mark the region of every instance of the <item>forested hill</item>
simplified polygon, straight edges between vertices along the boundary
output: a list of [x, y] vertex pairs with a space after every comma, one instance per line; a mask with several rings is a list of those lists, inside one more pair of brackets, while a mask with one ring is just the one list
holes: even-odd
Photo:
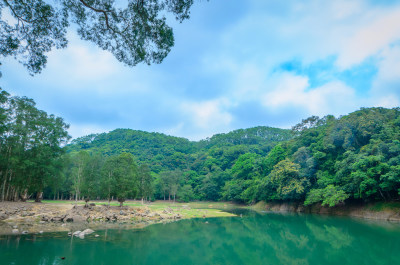
[[261, 126], [245, 129], [240, 129], [224, 134], [217, 134], [209, 138], [199, 141], [199, 146], [209, 148], [217, 145], [219, 147], [229, 145], [238, 145], [242, 144], [247, 145], [263, 145], [272, 143], [276, 142], [285, 141], [291, 139], [293, 136], [290, 130]]
[[170, 136], [160, 133], [149, 132], [127, 129], [117, 129], [107, 133], [93, 134], [75, 139], [67, 148], [70, 153], [78, 152], [82, 150], [107, 156], [117, 155], [124, 152], [133, 154], [138, 162], [148, 163], [153, 172], [158, 172], [164, 170], [172, 170], [178, 168], [183, 169], [187, 169], [191, 163], [205, 152], [210, 150], [219, 148], [226, 149], [230, 147], [243, 145], [241, 153], [251, 150], [256, 150], [257, 153], [265, 154], [278, 142], [288, 140], [292, 137], [290, 130], [261, 126], [252, 128], [235, 130], [226, 134], [218, 134], [206, 139], [198, 142], [179, 137]]
[[94, 134], [78, 138], [72, 141], [67, 150], [74, 152], [75, 151], [86, 150], [91, 152], [100, 153], [104, 155], [114, 155], [123, 152], [127, 152], [131, 153], [142, 160], [145, 160], [152, 156], [168, 154], [167, 155], [177, 152], [187, 154], [195, 152], [197, 149], [196, 143], [184, 138], [169, 136], [161, 133], [147, 132], [138, 130], [124, 129], [117, 129], [108, 133]]

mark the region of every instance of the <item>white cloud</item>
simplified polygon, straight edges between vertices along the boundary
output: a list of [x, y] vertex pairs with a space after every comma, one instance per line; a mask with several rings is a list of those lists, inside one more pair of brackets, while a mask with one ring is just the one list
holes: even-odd
[[344, 45], [341, 50], [339, 56], [337, 63], [338, 66], [344, 69], [348, 68], [356, 64], [362, 63], [367, 57], [378, 54], [381, 50], [388, 47], [392, 43], [397, 40], [400, 40], [400, 9], [395, 9], [392, 11], [383, 13], [376, 19], [359, 30], [350, 38], [344, 41]]
[[76, 124], [71, 124], [69, 129], [68, 131], [72, 138], [73, 139], [83, 136], [87, 135], [92, 134], [107, 132], [111, 131], [116, 128], [112, 128], [102, 127], [96, 124], [78, 124], [74, 123]]
[[50, 72], [61, 72], [73, 80], [80, 80], [89, 81], [105, 79], [116, 73], [121, 67], [120, 63], [118, 63], [111, 53], [100, 49], [89, 42], [80, 40], [78, 36], [74, 33], [70, 32], [68, 35], [69, 40], [69, 46], [64, 50], [54, 50], [49, 55], [49, 63], [47, 68], [52, 70]]
[[181, 108], [186, 117], [188, 117], [190, 121], [195, 128], [202, 130], [216, 130], [225, 128], [229, 127], [230, 124], [233, 118], [231, 114], [224, 109], [228, 105], [228, 101], [225, 99], [215, 99], [217, 100], [212, 100], [200, 102], [186, 102], [182, 103]]
[[264, 94], [262, 98], [262, 102], [264, 106], [271, 109], [275, 109], [285, 107], [299, 107], [304, 109], [311, 115], [319, 115], [321, 116], [329, 114], [339, 115], [347, 113], [360, 105], [360, 100], [357, 100], [353, 89], [340, 82], [336, 81], [328, 83], [320, 87], [311, 89], [309, 87], [308, 78], [303, 76], [298, 76], [287, 73], [274, 77], [273, 84], [275, 84], [273, 90]]
[[400, 45], [395, 45], [384, 49], [381, 53], [381, 58], [377, 65], [379, 70], [374, 80], [370, 93], [370, 106], [378, 106], [391, 108], [400, 106]]

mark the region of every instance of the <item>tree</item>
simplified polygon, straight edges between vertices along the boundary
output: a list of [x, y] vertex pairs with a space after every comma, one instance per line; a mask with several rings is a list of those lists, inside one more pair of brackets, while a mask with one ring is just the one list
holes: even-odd
[[133, 155], [129, 153], [123, 153], [116, 157], [116, 161], [114, 170], [115, 180], [114, 192], [117, 197], [118, 201], [121, 207], [123, 206], [123, 202], [129, 197], [134, 198], [137, 194], [138, 191], [137, 186], [137, 177], [138, 171], [136, 163], [135, 163]]
[[294, 163], [287, 159], [281, 161], [276, 165], [274, 167], [269, 176], [270, 181], [275, 189], [276, 193], [276, 199], [281, 200], [300, 199], [304, 195], [309, 184], [308, 180], [305, 178], [301, 178], [299, 171], [299, 165]]
[[[166, 24], [166, 15], [171, 14], [180, 22], [188, 18], [194, 0], [153, 0], [149, 1], [137, 0], [128, 0], [126, 5], [122, 8], [113, 0], [61, 0], [57, 1], [35, 0], [0, 0], [0, 7], [0, 56], [5, 57], [10, 56], [15, 57], [26, 67], [31, 74], [40, 73], [47, 63], [46, 53], [55, 48], [60, 49], [66, 47], [68, 42], [66, 37], [68, 27], [73, 23], [77, 28], [79, 36], [84, 40], [91, 41], [101, 48], [110, 52], [120, 61], [129, 66], [133, 66], [142, 62], [149, 64], [154, 63], [161, 63], [170, 51], [174, 44], [174, 40], [172, 28]], [[6, 19], [7, 15], [13, 17], [14, 21]]]
[[116, 182], [114, 171], [117, 166], [117, 161], [116, 156], [112, 156], [105, 159], [105, 161], [101, 170], [102, 171], [101, 186], [100, 184], [101, 193], [102, 197], [104, 197], [108, 199], [109, 205], [114, 195]]
[[84, 173], [87, 173], [85, 169], [87, 165], [89, 158], [89, 153], [85, 151], [80, 151], [80, 152], [74, 155], [72, 159], [73, 161], [73, 167], [72, 171], [73, 179], [73, 184], [75, 192], [75, 202], [77, 203], [81, 196], [81, 192], [85, 177]]
[[344, 202], [348, 197], [349, 199], [349, 195], [339, 188], [331, 184], [326, 187], [327, 188], [321, 189], [312, 189], [307, 195], [304, 205], [309, 205], [317, 202], [321, 202], [322, 200], [322, 205], [324, 206], [328, 205], [329, 207], [333, 207], [339, 203]]
[[82, 194], [84, 197], [85, 202], [87, 207], [90, 200], [96, 197], [99, 193], [99, 189], [101, 177], [101, 171], [103, 159], [99, 154], [93, 154], [88, 157], [84, 169], [84, 175], [82, 183]]
[[34, 101], [25, 97], [9, 97], [6, 92], [1, 91], [0, 122], [0, 179], [2, 184], [1, 191], [1, 200], [27, 200], [28, 194], [36, 194], [36, 201], [40, 202], [43, 196], [43, 191], [52, 181], [60, 171], [60, 158], [64, 151], [61, 145], [67, 142], [69, 138], [67, 131], [68, 125], [60, 118], [50, 115], [43, 111], [37, 109]]
[[139, 196], [140, 196], [142, 200], [142, 205], [144, 201], [144, 200], [152, 195], [153, 188], [152, 187], [152, 178], [150, 168], [145, 164], [144, 164], [139, 167], [138, 172], [138, 184]]

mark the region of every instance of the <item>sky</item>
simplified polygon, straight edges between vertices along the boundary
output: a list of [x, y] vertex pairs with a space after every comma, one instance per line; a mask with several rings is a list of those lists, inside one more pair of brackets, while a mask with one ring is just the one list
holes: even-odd
[[262, 126], [288, 128], [313, 115], [322, 116], [332, 114], [338, 117], [365, 107], [382, 107], [391, 108], [400, 106], [400, 1], [346, 0], [327, 1], [323, 0], [246, 0], [202, 0], [196, 1], [191, 10], [191, 18], [181, 23], [170, 21], [174, 30], [175, 44], [167, 58], [160, 64], [126, 67], [111, 55], [88, 42], [82, 41], [72, 29], [68, 32], [69, 42], [68, 49], [50, 51], [48, 55], [48, 64], [41, 74], [31, 77], [25, 68], [12, 59], [3, 60], [1, 87], [13, 95], [26, 96], [35, 100], [38, 108], [64, 118], [70, 126], [69, 133], [74, 138], [93, 133], [107, 132], [119, 128], [127, 128], [184, 137], [193, 140], [200, 140], [218, 133], [225, 133], [235, 129]]

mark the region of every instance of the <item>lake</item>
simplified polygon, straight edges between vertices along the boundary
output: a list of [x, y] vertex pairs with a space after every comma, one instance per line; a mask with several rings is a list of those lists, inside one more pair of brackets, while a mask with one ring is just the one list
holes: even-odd
[[138, 230], [109, 229], [95, 232], [100, 236], [89, 235], [84, 239], [68, 237], [66, 233], [50, 233], [38, 235], [0, 236], [0, 264], [150, 264], [307, 264], [400, 264], [400, 223], [395, 223], [370, 221], [338, 217], [311, 215], [261, 213], [250, 211], [242, 211], [243, 217], [198, 219], [185, 220], [167, 224], [157, 224]]

